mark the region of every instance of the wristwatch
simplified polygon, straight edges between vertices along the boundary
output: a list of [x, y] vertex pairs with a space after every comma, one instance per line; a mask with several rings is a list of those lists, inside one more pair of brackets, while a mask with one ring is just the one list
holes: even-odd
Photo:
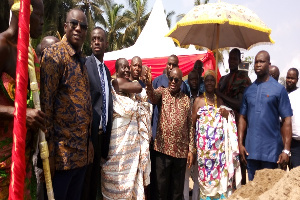
[[282, 152], [288, 154], [286, 155], [291, 156], [291, 152], [288, 150], [284, 149], [283, 151], [282, 149]]

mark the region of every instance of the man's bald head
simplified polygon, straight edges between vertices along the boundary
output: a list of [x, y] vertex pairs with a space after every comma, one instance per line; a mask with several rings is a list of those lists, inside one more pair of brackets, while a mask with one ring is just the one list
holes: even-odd
[[171, 94], [175, 94], [179, 92], [180, 92], [180, 87], [182, 83], [182, 71], [177, 67], [176, 67], [172, 69], [169, 76], [169, 85], [168, 87]]
[[183, 76], [182, 72], [180, 68], [176, 67], [177, 68], [173, 68], [170, 73], [170, 77], [172, 73], [173, 74], [177, 74], [180, 78], [182, 81], [182, 76]]
[[52, 45], [53, 44], [57, 43], [58, 41], [59, 43], [59, 39], [53, 36], [47, 36], [43, 38], [41, 42], [41, 51], [42, 51], [46, 48]]
[[278, 67], [274, 65], [270, 65], [269, 68], [269, 75], [273, 77], [274, 79], [278, 81], [280, 74], [279, 68]]
[[259, 51], [256, 56], [260, 54], [263, 54], [269, 63], [270, 61], [270, 55], [267, 51], [263, 50], [261, 51]]

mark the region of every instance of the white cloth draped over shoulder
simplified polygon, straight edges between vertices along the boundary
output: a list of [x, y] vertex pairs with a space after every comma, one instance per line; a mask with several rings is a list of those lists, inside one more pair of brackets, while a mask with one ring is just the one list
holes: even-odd
[[108, 159], [102, 166], [102, 193], [105, 199], [145, 199], [144, 186], [147, 186], [150, 182], [150, 173], [151, 169], [150, 158], [149, 145], [152, 134], [151, 129], [152, 106], [149, 102], [144, 88], [141, 94], [133, 94], [129, 97], [118, 95], [112, 87], [113, 109], [113, 123], [109, 148]]

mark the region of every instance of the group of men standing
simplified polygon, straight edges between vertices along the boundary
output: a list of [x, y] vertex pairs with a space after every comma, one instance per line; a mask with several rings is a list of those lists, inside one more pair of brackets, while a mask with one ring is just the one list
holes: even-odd
[[[40, 84], [42, 112], [31, 108], [27, 109], [27, 125], [32, 138], [38, 127], [45, 131], [50, 153], [50, 163], [55, 199], [95, 199], [101, 195], [100, 163], [102, 158], [106, 159], [108, 155], [113, 118], [113, 106], [111, 80], [111, 75], [103, 60], [105, 50], [107, 46], [106, 32], [98, 26], [91, 31], [91, 43], [92, 55], [85, 59], [81, 51], [87, 32], [87, 19], [84, 13], [78, 9], [73, 9], [68, 12], [64, 26], [65, 36], [62, 40], [42, 50], [41, 63], [41, 80]], [[300, 161], [299, 128], [296, 123], [297, 115], [290, 119], [293, 114], [290, 102], [291, 99], [294, 113], [298, 113], [296, 100], [297, 92], [298, 70], [294, 69], [289, 70], [287, 77], [287, 90], [269, 75], [270, 55], [265, 51], [260, 51], [255, 58], [255, 71], [258, 79], [252, 84], [245, 72], [238, 71], [238, 66], [241, 61], [239, 49], [233, 49], [229, 55], [229, 61], [230, 73], [221, 78], [216, 94], [224, 101], [226, 105], [234, 110], [238, 124], [239, 144], [241, 160], [247, 165], [249, 180], [253, 179], [256, 170], [264, 168], [275, 168], [280, 164], [284, 169], [288, 163], [290, 152], [292, 152], [292, 166], [298, 166]], [[149, 98], [154, 105], [153, 123], [152, 125], [153, 147], [151, 151], [152, 165], [151, 186], [152, 192], [151, 199], [182, 199], [183, 195], [186, 172], [193, 164], [195, 151], [194, 132], [191, 119], [191, 106], [195, 98], [200, 95], [203, 89], [201, 82], [202, 67], [195, 65], [195, 69], [190, 73], [188, 80], [190, 91], [182, 80], [182, 73], [179, 67], [179, 61], [177, 55], [171, 55], [168, 59], [166, 67], [166, 73], [156, 78], [152, 83], [146, 68], [142, 69], [142, 60], [138, 57], [134, 57], [131, 62], [131, 72], [132, 80], [137, 80], [146, 88]], [[0, 117], [5, 123], [0, 125], [0, 140], [6, 142], [1, 157], [9, 158], [12, 144], [13, 93], [7, 89], [7, 80], [15, 80], [16, 50], [15, 46], [17, 34], [17, 17], [13, 16], [9, 30], [0, 34], [0, 64], [1, 83], [4, 89], [0, 91]], [[43, 26], [43, 4], [41, 0], [32, 0], [33, 12], [31, 16], [31, 37], [36, 38], [42, 33], [38, 28]], [[9, 174], [10, 160], [1, 159], [0, 171]], [[9, 181], [1, 176], [1, 187], [8, 188]], [[139, 80], [143, 69], [148, 74], [143, 83]], [[0, 199], [5, 199], [8, 191], [1, 188]]]

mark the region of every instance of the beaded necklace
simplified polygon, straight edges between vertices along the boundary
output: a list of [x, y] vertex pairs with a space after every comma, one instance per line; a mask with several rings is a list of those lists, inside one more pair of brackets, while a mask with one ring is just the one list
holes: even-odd
[[216, 115], [217, 111], [217, 97], [214, 93], [214, 103], [215, 111], [214, 115], [211, 114], [209, 110], [209, 109], [207, 101], [206, 94], [204, 91], [204, 96], [205, 102], [207, 109], [209, 115], [214, 119]]

